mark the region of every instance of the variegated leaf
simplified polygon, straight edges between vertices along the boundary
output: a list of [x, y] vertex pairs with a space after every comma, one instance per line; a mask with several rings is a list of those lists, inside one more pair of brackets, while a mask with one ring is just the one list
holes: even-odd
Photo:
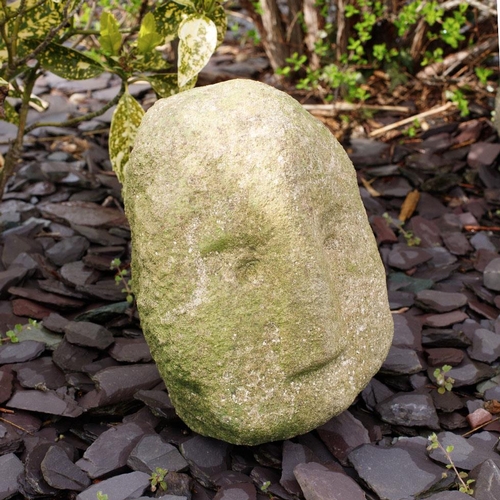
[[[179, 93], [178, 80], [178, 75], [174, 73], [169, 74], [155, 75], [151, 75], [147, 76], [147, 79], [151, 84], [153, 88], [158, 95], [163, 98], [169, 97], [178, 93]], [[187, 90], [194, 87], [196, 83], [197, 79], [196, 77], [189, 81], [187, 85], [182, 90]]]
[[156, 27], [156, 22], [154, 17], [152, 13], [148, 12], [145, 16], [141, 24], [137, 44], [138, 51], [142, 54], [150, 52], [156, 47], [162, 43], [164, 38], [162, 35], [157, 32]]
[[127, 90], [120, 99], [114, 112], [110, 128], [109, 145], [109, 153], [112, 167], [117, 176], [118, 180], [123, 184], [124, 176], [124, 169], [129, 159], [129, 157], [137, 132], [137, 130], [142, 120], [144, 112], [140, 105], [130, 94]]
[[19, 116], [15, 109], [8, 101], [4, 101], [3, 103], [3, 107], [4, 115], [2, 119], [7, 122], [17, 125], [19, 124]]
[[194, 12], [195, 7], [194, 3], [190, 0], [172, 0], [176, 3], [182, 6], [187, 7], [191, 10], [193, 10]]
[[[80, 80], [92, 78], [104, 72], [104, 67], [100, 65], [97, 61], [87, 56], [81, 52], [55, 43], [50, 43], [44, 50], [37, 55], [37, 58], [43, 68], [48, 70], [61, 77], [70, 80]], [[25, 43], [32, 51], [42, 42], [39, 40], [26, 40]]]
[[179, 37], [179, 46], [178, 83], [180, 90], [183, 90], [187, 83], [199, 73], [208, 62], [216, 47], [217, 43], [217, 28], [213, 21], [204, 15], [196, 14], [192, 14], [183, 21], [179, 27], [178, 35]]
[[155, 8], [153, 14], [155, 18], [157, 31], [164, 37], [165, 42], [169, 42], [176, 39], [179, 25], [186, 16], [190, 13], [189, 9], [173, 1], [170, 1]]
[[[15, 28], [17, 31], [17, 37], [21, 40], [28, 38], [34, 38], [43, 39], [46, 34], [55, 26], [59, 25], [63, 19], [65, 3], [68, 3], [68, 12], [75, 6], [76, 1], [62, 2], [55, 2], [48, 0], [40, 4], [39, 0], [26, 0], [25, 4], [26, 14], [17, 19], [17, 17], [7, 23], [6, 27], [7, 35], [12, 35]], [[7, 12], [10, 16], [20, 8], [21, 0], [17, 0], [7, 5]], [[22, 43], [19, 43], [19, 49], [22, 49]], [[17, 27], [14, 25], [19, 22]]]
[[104, 51], [112, 55], [118, 55], [122, 41], [122, 37], [120, 32], [118, 23], [113, 15], [105, 11], [101, 14], [100, 23], [101, 24], [99, 42]]
[[147, 77], [147, 79], [159, 97], [164, 98], [174, 95], [179, 92], [177, 81], [177, 73], [169, 73], [171, 74], [157, 75], [151, 75]]
[[224, 9], [222, 5], [218, 5], [212, 13], [208, 14], [208, 16], [215, 24], [217, 28], [217, 47], [223, 43], [227, 30], [227, 16]]

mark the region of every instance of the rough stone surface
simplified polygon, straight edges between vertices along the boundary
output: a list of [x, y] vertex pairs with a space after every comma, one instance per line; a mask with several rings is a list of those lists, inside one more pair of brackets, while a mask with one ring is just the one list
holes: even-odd
[[9, 453], [0, 457], [0, 468], [1, 472], [0, 477], [0, 499], [6, 499], [11, 497], [18, 491], [19, 487], [17, 479], [23, 470], [23, 464], [14, 453]]
[[393, 327], [387, 300], [384, 271], [359, 193], [352, 164], [332, 134], [289, 96], [263, 84], [246, 80], [236, 80], [196, 89], [157, 102], [143, 119], [124, 177], [124, 199], [132, 232], [134, 290], [145, 334], [179, 416], [196, 432], [239, 444], [252, 444], [291, 437], [309, 431], [346, 409], [382, 364], [391, 342]]
[[129, 473], [118, 475], [95, 484], [77, 496], [75, 500], [96, 500], [98, 492], [107, 495], [109, 499], [118, 500], [126, 500], [139, 498], [146, 490], [150, 484], [150, 478], [148, 474], [138, 471]]

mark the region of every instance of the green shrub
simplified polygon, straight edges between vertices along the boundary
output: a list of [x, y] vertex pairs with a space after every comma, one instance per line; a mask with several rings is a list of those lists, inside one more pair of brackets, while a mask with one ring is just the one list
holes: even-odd
[[[111, 125], [109, 145], [111, 161], [120, 181], [138, 127], [144, 112], [139, 104], [129, 93], [128, 84], [141, 80], [149, 81], [159, 97], [166, 97], [194, 86], [199, 72], [206, 64], [218, 45], [222, 43], [226, 29], [226, 16], [220, 0], [182, 0], [154, 2], [151, 8], [147, 2], [132, 0], [124, 3], [102, 0], [98, 2], [85, 2], [74, 0], [18, 0], [12, 3], [4, 2], [0, 3], [0, 86], [4, 92], [9, 85], [9, 96], [21, 99], [20, 109], [14, 109], [7, 101], [3, 102], [4, 119], [18, 125], [17, 137], [9, 146], [4, 167], [0, 172], [0, 192], [2, 192], [20, 157], [24, 135], [35, 128], [48, 125], [67, 126], [94, 118], [117, 104]], [[29, 103], [37, 100], [32, 94], [36, 80], [47, 70], [69, 80], [92, 78], [104, 72], [115, 74], [123, 81], [117, 96], [96, 112], [57, 124], [39, 122], [28, 126], [26, 122]], [[174, 70], [157, 47], [178, 39], [178, 66]]]

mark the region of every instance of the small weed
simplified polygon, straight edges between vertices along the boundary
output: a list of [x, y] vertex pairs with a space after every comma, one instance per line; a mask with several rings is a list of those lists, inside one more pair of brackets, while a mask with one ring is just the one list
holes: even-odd
[[[18, 343], [19, 339], [17, 335], [19, 333], [24, 329], [23, 325], [19, 324], [16, 324], [13, 329], [8, 331], [5, 333], [6, 337], [7, 338], [0, 338], [0, 344], [5, 341], [9, 341], [12, 343]], [[27, 327], [28, 331], [31, 327], [35, 327], [38, 325], [37, 321], [33, 319], [28, 319], [29, 323]]]
[[457, 89], [453, 91], [445, 91], [445, 95], [447, 99], [455, 104], [460, 112], [462, 117], [468, 116], [470, 112], [469, 109], [469, 105], [468, 101], [461, 90]]
[[[434, 433], [429, 436], [430, 445], [428, 445], [427, 450], [440, 449], [445, 455], [449, 463], [446, 467], [448, 469], [453, 469], [459, 482], [459, 491], [466, 494], [471, 495], [475, 492], [471, 487], [471, 485], [475, 480], [471, 479], [467, 479], [468, 475], [467, 473], [462, 471], [460, 473], [457, 469], [450, 455], [453, 451], [454, 447], [450, 445], [445, 448], [439, 441], [436, 434]], [[447, 477], [447, 473], [445, 471], [443, 474], [443, 478]]]
[[164, 477], [168, 474], [168, 470], [157, 467], [150, 477], [151, 491], [154, 492], [159, 488], [164, 491], [168, 490], [167, 489], [167, 484]]
[[438, 386], [437, 390], [439, 394], [443, 394], [447, 391], [451, 391], [453, 389], [453, 385], [455, 381], [452, 377], [446, 376], [446, 373], [450, 371], [453, 368], [449, 365], [445, 365], [441, 368], [436, 368], [433, 374], [436, 379], [436, 382]]
[[122, 263], [119, 258], [115, 258], [111, 263], [110, 268], [112, 270], [116, 270], [115, 281], [118, 284], [123, 284], [122, 292], [127, 294], [126, 299], [128, 303], [132, 304], [134, 299], [133, 294], [131, 287], [131, 280], [126, 281], [126, 277], [130, 274], [128, 270], [121, 267]]
[[265, 481], [267, 482], [264, 482], [260, 488], [260, 489], [263, 493], [267, 493], [267, 491], [272, 482], [268, 481]]
[[488, 82], [488, 78], [494, 73], [493, 70], [492, 70], [488, 68], [476, 67], [474, 71], [478, 79], [482, 85], [486, 86]]
[[103, 491], [98, 491], [96, 495], [96, 499], [99, 500], [108, 500], [108, 495], [103, 493], [101, 492]]
[[413, 232], [405, 230], [402, 226], [395, 223], [394, 222], [390, 215], [387, 212], [383, 214], [383, 217], [389, 226], [393, 226], [402, 234], [406, 241], [409, 246], [418, 246], [421, 242], [421, 238], [414, 236]]

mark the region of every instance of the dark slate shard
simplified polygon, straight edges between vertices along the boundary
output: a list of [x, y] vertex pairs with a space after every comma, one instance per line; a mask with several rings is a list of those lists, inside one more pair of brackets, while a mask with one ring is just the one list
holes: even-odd
[[408, 225], [408, 229], [412, 231], [415, 237], [420, 239], [420, 246], [423, 248], [430, 248], [440, 246], [442, 242], [439, 229], [435, 223], [420, 216], [413, 216]]
[[77, 321], [87, 321], [102, 324], [108, 322], [125, 313], [129, 309], [130, 305], [128, 302], [124, 301], [92, 309], [80, 314], [74, 318], [76, 322]]
[[37, 431], [41, 426], [43, 422], [33, 414], [21, 411], [17, 411], [14, 413], [8, 413], [3, 415], [0, 424], [0, 454], [4, 454], [12, 452], [17, 452], [21, 446], [23, 437], [28, 433], [32, 433]]
[[42, 354], [45, 350], [45, 343], [32, 340], [27, 340], [20, 342], [13, 343], [11, 342], [4, 342], [0, 347], [0, 364], [19, 363], [25, 362], [36, 358]]
[[15, 285], [22, 281], [28, 273], [28, 269], [18, 266], [14, 266], [4, 271], [0, 271], [0, 295], [5, 296], [6, 292], [10, 287]]
[[[255, 487], [253, 484], [245, 483], [236, 483], [238, 484], [226, 485], [219, 489], [215, 496], [213, 500], [256, 500], [257, 498]], [[176, 500], [176, 498], [172, 498], [171, 500]]]
[[65, 335], [65, 339], [69, 342], [80, 346], [96, 348], [96, 349], [103, 350], [110, 346], [114, 341], [113, 334], [108, 329], [94, 323], [82, 321], [78, 322], [72, 321], [67, 323], [64, 329]]
[[370, 443], [369, 435], [367, 430], [360, 421], [353, 416], [349, 411], [346, 411], [333, 418], [323, 425], [316, 429], [321, 439], [330, 451], [343, 465], [347, 465], [347, 456], [351, 450], [365, 443]]
[[388, 292], [389, 305], [391, 310], [396, 310], [405, 307], [411, 307], [414, 302], [414, 294], [410, 292], [405, 292], [394, 290]]
[[35, 324], [30, 324], [23, 327], [23, 330], [16, 334], [20, 342], [23, 342], [28, 340], [40, 342], [44, 343], [48, 350], [54, 350], [59, 344], [62, 340], [62, 336], [53, 333], [46, 329], [39, 323]]
[[88, 249], [90, 245], [87, 239], [82, 236], [70, 236], [72, 237], [61, 239], [63, 240], [57, 242], [54, 246], [48, 249], [45, 254], [54, 265], [59, 266], [80, 260]]
[[108, 351], [111, 357], [120, 362], [132, 363], [143, 362], [150, 362], [152, 359], [149, 347], [144, 338], [133, 339], [125, 338], [117, 338], [114, 345]]
[[[455, 388], [465, 386], [474, 385], [495, 375], [495, 370], [488, 365], [480, 362], [471, 360], [466, 354], [463, 361], [458, 365], [450, 370], [447, 374], [455, 380], [454, 385]], [[436, 382], [434, 375], [435, 368], [433, 367], [428, 369], [428, 375], [432, 382]]]
[[253, 449], [253, 454], [258, 463], [262, 465], [267, 467], [280, 468], [282, 467], [282, 447], [281, 443], [271, 442], [265, 443], [259, 445]]
[[445, 412], [450, 413], [454, 411], [462, 409], [464, 406], [464, 402], [454, 393], [450, 391], [446, 391], [445, 393], [441, 394], [436, 390], [432, 390], [431, 394], [434, 406], [437, 410]]
[[457, 412], [453, 412], [449, 413], [443, 413], [439, 415], [440, 424], [443, 429], [452, 431], [453, 430], [460, 429], [468, 427], [466, 417], [461, 414]]
[[495, 245], [491, 241], [487, 233], [482, 231], [481, 231], [474, 234], [469, 240], [472, 246], [477, 250], [486, 250], [492, 252], [497, 252]]
[[481, 316], [490, 320], [495, 320], [499, 315], [499, 310], [496, 308], [477, 300], [469, 299], [468, 301], [468, 305], [471, 310], [477, 313]]
[[79, 391], [86, 393], [91, 391], [95, 389], [95, 385], [89, 376], [83, 373], [74, 372], [66, 374], [65, 379], [68, 385], [74, 388]]
[[65, 283], [74, 287], [94, 283], [99, 279], [100, 273], [94, 269], [87, 267], [82, 261], [78, 261], [65, 264], [60, 268], [59, 272], [62, 279]]
[[[94, 298], [112, 302], [118, 302], [126, 299], [127, 293], [123, 291], [123, 286], [121, 283], [117, 283], [113, 280], [103, 280], [95, 283], [96, 284], [77, 285], [76, 290], [89, 296]], [[84, 259], [84, 263], [90, 267], [98, 269], [97, 266], [91, 264], [88, 259]], [[107, 265], [102, 267], [106, 269], [110, 268], [109, 262]]]
[[500, 469], [497, 463], [490, 459], [488, 459], [483, 462], [472, 469], [468, 478], [476, 480], [472, 485], [474, 491], [474, 497], [478, 500], [497, 500], [500, 489]]
[[115, 360], [108, 356], [102, 357], [95, 361], [83, 367], [83, 372], [91, 376], [95, 375], [98, 372], [106, 368], [114, 366], [120, 366]]
[[466, 305], [467, 303], [467, 296], [461, 293], [451, 293], [434, 290], [424, 290], [417, 293], [415, 297], [416, 303], [417, 306], [425, 310], [432, 310], [441, 313], [452, 311]]
[[447, 232], [442, 234], [442, 238], [444, 244], [451, 254], [460, 256], [465, 255], [471, 251], [472, 251], [472, 247], [464, 234], [459, 232]]
[[467, 352], [470, 357], [475, 360], [487, 363], [491, 363], [500, 357], [500, 335], [484, 328], [479, 328], [473, 333], [472, 340], [472, 346], [467, 349]]
[[136, 393], [134, 397], [143, 402], [150, 408], [154, 415], [170, 420], [178, 419], [175, 409], [166, 391], [156, 389], [154, 390], [141, 390]]
[[489, 143], [485, 142], [475, 142], [471, 147], [468, 154], [467, 158], [467, 162], [471, 168], [477, 169], [481, 166], [488, 166], [492, 164], [500, 153], [500, 144]]
[[43, 320], [47, 316], [54, 311], [51, 309], [29, 300], [20, 298], [21, 299], [13, 299], [12, 302], [13, 309], [13, 313], [18, 316], [22, 316], [38, 320]]
[[[314, 453], [317, 462], [327, 466], [332, 470], [343, 472], [343, 469], [339, 462], [335, 459], [333, 455], [322, 441], [317, 437], [315, 432], [310, 432], [305, 434], [304, 434], [297, 437], [297, 442], [307, 447]], [[234, 458], [233, 460], [233, 469], [234, 467]]]
[[404, 447], [394, 446], [386, 448], [370, 444], [365, 444], [352, 451], [349, 455], [349, 459], [362, 480], [381, 498], [388, 500], [396, 500], [422, 498], [425, 493], [447, 485], [450, 481], [442, 478], [443, 467], [435, 463], [426, 456], [425, 446], [421, 449], [412, 446]]
[[11, 395], [13, 387], [13, 375], [11, 370], [6, 367], [2, 367], [0, 370], [0, 403], [2, 403], [9, 399]]
[[10, 287], [8, 291], [11, 295], [24, 298], [60, 309], [77, 309], [82, 307], [86, 304], [81, 301], [52, 293], [30, 288]]
[[60, 315], [56, 313], [52, 313], [43, 320], [43, 326], [49, 330], [53, 332], [60, 333], [64, 333], [64, 328], [69, 321], [69, 320]]
[[64, 385], [66, 380], [64, 374], [53, 362], [51, 357], [45, 356], [28, 362], [17, 365], [14, 368], [16, 372], [18, 381], [25, 388], [33, 388], [50, 389], [55, 390]]
[[453, 324], [462, 322], [470, 317], [466, 313], [459, 310], [455, 310], [450, 312], [437, 314], [432, 314], [425, 317], [423, 324], [426, 326], [433, 328], [442, 328], [453, 325]]
[[51, 220], [58, 222], [62, 221], [71, 224], [93, 227], [112, 227], [114, 226], [127, 227], [125, 215], [119, 209], [105, 207], [89, 202], [63, 202], [61, 203], [47, 203], [39, 204], [39, 208], [43, 216]]
[[453, 329], [424, 329], [422, 332], [422, 344], [427, 347], [448, 347], [465, 348], [471, 345], [471, 340], [461, 331]]
[[426, 500], [470, 500], [471, 496], [465, 493], [455, 490], [451, 491], [444, 491], [434, 494], [430, 496], [426, 497]]
[[70, 395], [50, 390], [40, 391], [42, 390], [17, 390], [6, 404], [9, 408], [22, 409], [32, 411], [36, 411], [47, 414], [64, 416], [74, 418], [82, 414], [83, 410]]
[[446, 249], [442, 247], [433, 247], [431, 248], [427, 248], [427, 251], [432, 254], [432, 258], [429, 264], [438, 269], [441, 268], [450, 268], [454, 270], [457, 267], [452, 265], [458, 261], [457, 257], [453, 255]]
[[290, 494], [299, 496], [301, 492], [301, 489], [294, 474], [294, 470], [296, 466], [310, 462], [317, 462], [318, 460], [310, 449], [301, 444], [291, 442], [287, 440], [283, 444], [282, 473], [280, 481], [281, 486]]
[[484, 249], [479, 249], [475, 254], [473, 260], [474, 269], [482, 273], [483, 273], [491, 262], [499, 258], [497, 251], [492, 251]]
[[53, 354], [53, 362], [64, 371], [82, 371], [82, 368], [95, 360], [99, 356], [99, 351], [77, 346], [63, 339], [59, 345], [58, 345]]
[[299, 464], [294, 468], [294, 474], [303, 493], [304, 497], [308, 500], [365, 500], [365, 495], [363, 491], [356, 482], [344, 473], [333, 471], [318, 463], [311, 462]]
[[5, 268], [9, 268], [13, 262], [21, 253], [34, 254], [43, 254], [43, 247], [39, 241], [25, 236], [17, 235], [12, 235], [8, 238], [5, 238], [5, 241], [2, 253], [2, 262]]
[[390, 349], [388, 355], [380, 370], [384, 373], [396, 375], [417, 373], [425, 369], [420, 358], [415, 350], [405, 347], [401, 347], [392, 345]]
[[[500, 456], [495, 450], [498, 440], [496, 434], [485, 431], [478, 432], [467, 439], [459, 435], [446, 431], [438, 434], [437, 437], [439, 441], [444, 447], [453, 446], [454, 448], [451, 455], [456, 468], [470, 471], [485, 461], [489, 460], [498, 467], [500, 467]], [[438, 448], [429, 451], [429, 456], [434, 460], [443, 464], [448, 464], [449, 461], [441, 450]]]
[[403, 273], [398, 272], [396, 273], [390, 273], [388, 282], [389, 290], [397, 290], [407, 292], [417, 293], [421, 290], [432, 288], [434, 285], [434, 281], [431, 279], [424, 279], [414, 278]]
[[162, 468], [170, 471], [179, 472], [187, 470], [189, 466], [187, 462], [175, 447], [167, 443], [157, 434], [143, 436], [131, 452], [126, 463], [131, 469], [140, 471], [151, 474], [157, 468]]
[[87, 409], [102, 406], [106, 406], [133, 399], [136, 392], [142, 389], [150, 389], [159, 384], [162, 380], [156, 365], [151, 363], [149, 364], [122, 366], [113, 366], [102, 370], [96, 373], [92, 378], [96, 384], [97, 388], [84, 396], [79, 400], [80, 405]]
[[18, 480], [18, 476], [23, 472], [24, 468], [22, 463], [14, 453], [8, 453], [0, 457], [0, 468], [1, 472], [0, 477], [0, 499], [6, 499], [11, 497], [17, 493], [19, 489]]
[[448, 347], [449, 348], [444, 347], [442, 348], [432, 348], [426, 349], [427, 361], [430, 366], [436, 367], [440, 367], [444, 365], [457, 366], [463, 361], [464, 357], [464, 352], [460, 349]]
[[41, 463], [41, 469], [43, 477], [49, 486], [61, 490], [82, 491], [90, 485], [91, 481], [87, 474], [86, 474], [70, 460], [67, 454], [59, 446], [51, 446], [46, 453], [44, 458]]
[[138, 498], [146, 491], [150, 485], [150, 476], [142, 472], [136, 471], [131, 473], [121, 474], [99, 482], [91, 486], [77, 495], [76, 500], [96, 500], [98, 492], [108, 495], [108, 499], [119, 500], [126, 500]]
[[421, 340], [421, 333], [422, 327], [419, 320], [407, 314], [393, 314], [394, 328], [394, 336], [392, 344], [393, 346], [406, 347], [411, 348], [418, 351], [422, 351]]
[[148, 407], [142, 407], [136, 412], [123, 417], [122, 422], [124, 423], [135, 422], [141, 424], [145, 424], [149, 425], [152, 429], [156, 428], [161, 422], [160, 418], [155, 416]]
[[240, 472], [232, 470], [227, 470], [213, 476], [213, 481], [217, 488], [234, 484], [243, 483], [253, 483], [249, 476]]
[[65, 284], [61, 281], [58, 281], [49, 277], [48, 279], [38, 280], [38, 285], [41, 290], [63, 296], [68, 297], [79, 300], [86, 299], [87, 297], [85, 294], [78, 292], [73, 288]]
[[362, 391], [361, 395], [365, 403], [369, 409], [373, 410], [376, 405], [384, 401], [395, 394], [395, 392], [377, 379], [372, 378], [366, 388]]
[[390, 163], [390, 146], [382, 142], [365, 138], [352, 138], [348, 150], [348, 154], [351, 160], [356, 167], [366, 166], [385, 165]]
[[287, 491], [279, 484], [280, 476], [278, 472], [272, 469], [266, 467], [256, 466], [250, 473], [250, 477], [256, 485], [258, 489], [262, 490], [263, 487], [267, 494], [271, 494], [285, 500], [294, 500], [297, 498], [285, 492]]
[[404, 177], [400, 176], [392, 176], [394, 177], [379, 178], [373, 182], [372, 187], [377, 191], [383, 196], [400, 197], [405, 197], [412, 189], [410, 184]]
[[110, 234], [110, 232], [104, 229], [102, 229], [74, 224], [72, 224], [72, 228], [78, 233], [86, 238], [90, 242], [95, 244], [104, 246], [119, 245], [125, 245], [126, 241], [124, 238]]
[[425, 250], [418, 247], [412, 247], [402, 244], [397, 244], [392, 247], [388, 257], [388, 264], [392, 267], [403, 270], [408, 270], [430, 260], [433, 256]]
[[87, 449], [81, 459], [76, 462], [77, 466], [88, 474], [89, 477], [93, 479], [101, 477], [113, 471], [117, 471], [126, 466], [129, 455], [139, 441], [145, 434], [154, 432], [149, 426], [141, 426], [136, 423], [127, 423], [118, 425], [109, 429], [100, 435]]
[[392, 244], [398, 242], [398, 238], [385, 219], [381, 216], [376, 215], [370, 218], [370, 222], [376, 237], [376, 240], [379, 245], [388, 243]]
[[196, 436], [181, 444], [180, 449], [181, 453], [189, 464], [192, 475], [196, 479], [203, 485], [207, 487], [213, 487], [214, 483], [212, 478], [219, 473], [229, 469], [231, 445], [222, 441], [202, 436]]
[[426, 394], [414, 392], [412, 393], [398, 393], [382, 402], [377, 405], [375, 409], [383, 421], [387, 422], [394, 425], [400, 425], [408, 427], [419, 426], [427, 427], [432, 429], [439, 430], [439, 420], [430, 394]]

